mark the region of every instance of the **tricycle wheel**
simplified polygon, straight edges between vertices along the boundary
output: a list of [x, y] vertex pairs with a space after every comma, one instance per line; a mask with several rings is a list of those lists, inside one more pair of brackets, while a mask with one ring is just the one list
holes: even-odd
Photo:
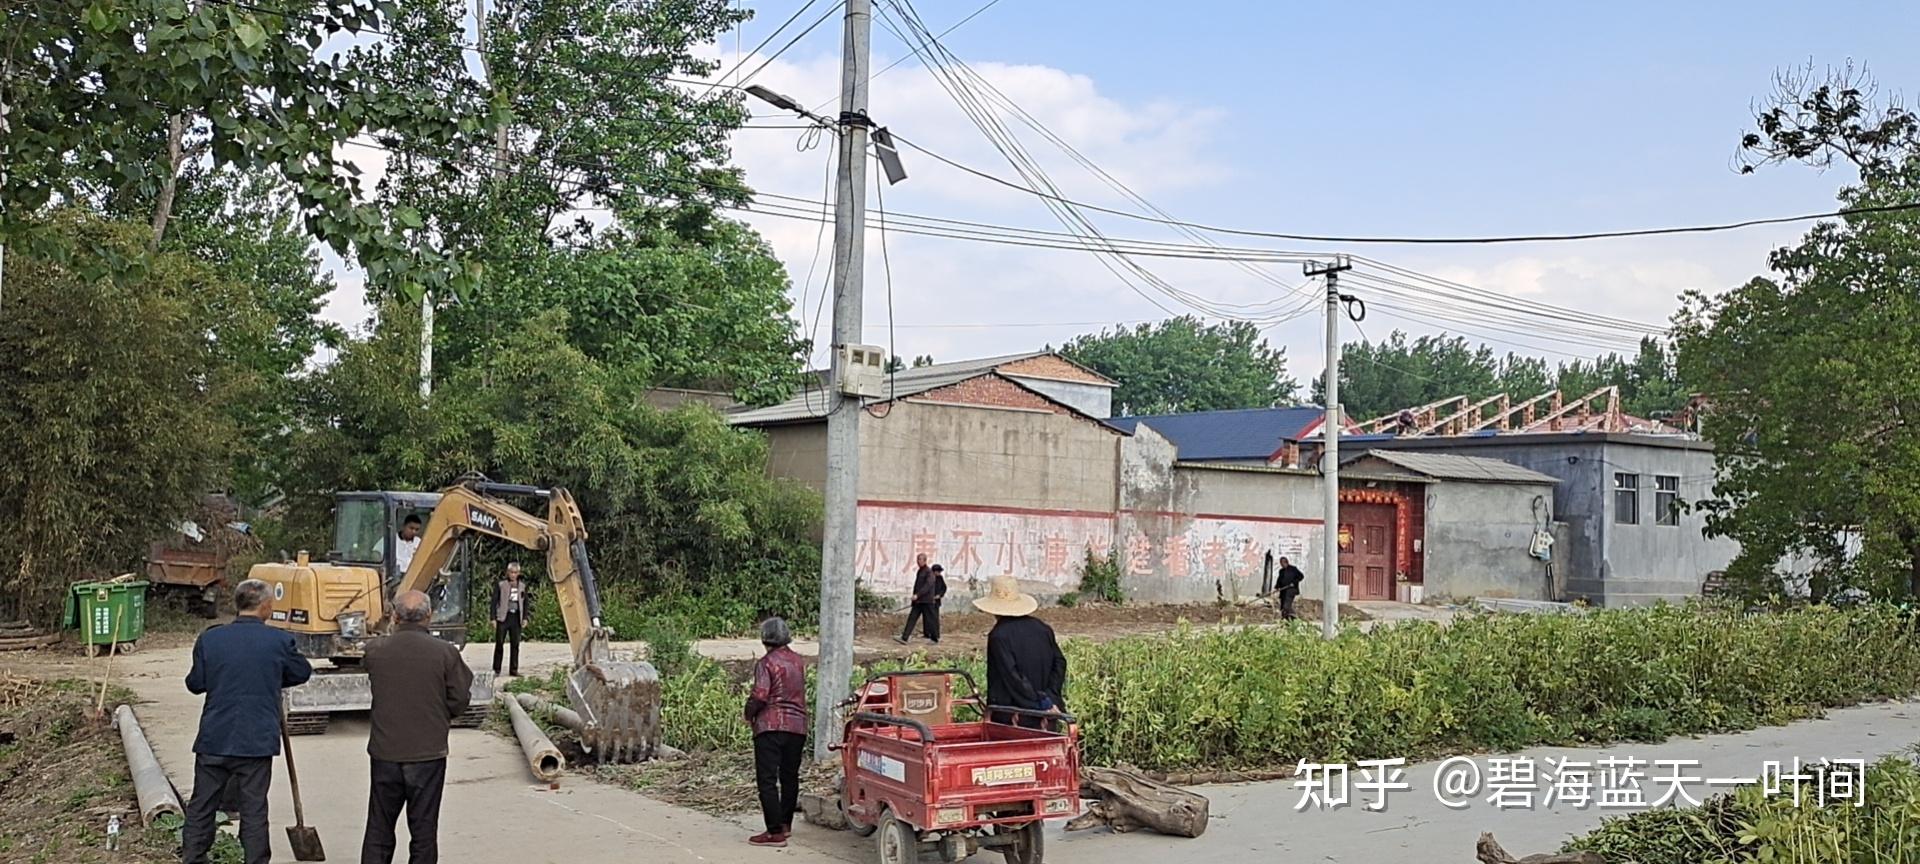
[[1009, 864], [1041, 864], [1044, 852], [1044, 821], [1034, 820], [1009, 833], [1014, 836], [1014, 842], [1001, 850]]
[[836, 797], [835, 803], [843, 822], [847, 825], [849, 830], [861, 837], [871, 836], [879, 827], [878, 823], [860, 823], [849, 810], [846, 797], [845, 782], [843, 777], [836, 785], [835, 793]]
[[887, 811], [880, 817], [876, 844], [878, 851], [880, 864], [915, 864], [918, 858], [918, 844], [917, 835], [913, 828]]

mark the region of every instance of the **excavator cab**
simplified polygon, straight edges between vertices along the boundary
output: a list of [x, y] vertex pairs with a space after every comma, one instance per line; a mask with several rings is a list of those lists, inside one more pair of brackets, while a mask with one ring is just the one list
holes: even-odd
[[[385, 596], [391, 597], [406, 574], [403, 559], [386, 551], [399, 546], [401, 533], [409, 516], [418, 519], [423, 530], [442, 497], [438, 492], [345, 492], [336, 495], [334, 538], [328, 556], [329, 562], [374, 568], [383, 582]], [[435, 609], [429, 626], [436, 636], [462, 648], [468, 641], [468, 605], [472, 589], [471, 545], [463, 540], [450, 565], [437, 576], [427, 591]]]

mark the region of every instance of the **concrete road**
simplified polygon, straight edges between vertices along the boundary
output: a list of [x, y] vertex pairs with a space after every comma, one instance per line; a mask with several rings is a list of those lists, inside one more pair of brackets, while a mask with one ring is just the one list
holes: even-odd
[[[1353, 789], [1353, 806], [1332, 810], [1294, 810], [1302, 795], [1291, 781], [1200, 788], [1210, 800], [1211, 824], [1201, 839], [1176, 839], [1143, 833], [1115, 836], [1103, 829], [1069, 835], [1055, 828], [1048, 839], [1047, 860], [1051, 864], [1232, 864], [1254, 860], [1300, 862], [1475, 862], [1474, 847], [1481, 831], [1491, 831], [1515, 857], [1557, 850], [1567, 838], [1596, 828], [1604, 817], [1629, 812], [1613, 808], [1498, 809], [1487, 802], [1485, 789], [1465, 810], [1444, 807], [1432, 790], [1441, 762], [1407, 767], [1404, 775], [1412, 790], [1389, 793], [1385, 812], [1371, 812], [1360, 806], [1375, 797]], [[1501, 757], [1476, 757], [1471, 760], [1488, 779], [1488, 758], [1531, 758], [1539, 768], [1541, 796], [1552, 786], [1546, 758], [1595, 761], [1609, 757], [1646, 759], [1639, 769], [1647, 775], [1670, 776], [1668, 771], [1649, 768], [1653, 760], [1697, 760], [1682, 773], [1706, 779], [1757, 776], [1764, 760], [1874, 758], [1899, 752], [1920, 741], [1920, 703], [1890, 703], [1835, 711], [1824, 719], [1732, 735], [1590, 749], [1541, 748]], [[795, 844], [852, 863], [876, 860], [872, 842], [847, 833], [813, 832], [801, 834]], [[1668, 787], [1642, 775], [1637, 784], [1653, 800]], [[1712, 793], [1706, 783], [1681, 784], [1698, 800]], [[1598, 785], [1602, 773], [1597, 767], [1591, 777]]]
[[[876, 859], [871, 840], [801, 825], [792, 847], [782, 851], [752, 849], [743, 842], [757, 819], [720, 819], [663, 804], [631, 792], [570, 775], [557, 793], [533, 782], [513, 741], [476, 730], [454, 731], [441, 832], [443, 860], [532, 864], [626, 864], [641, 855], [649, 862], [824, 861], [870, 862]], [[1048, 860], [1054, 864], [1163, 864], [1167, 861], [1226, 864], [1279, 854], [1289, 861], [1371, 862], [1405, 860], [1471, 862], [1478, 833], [1490, 829], [1516, 855], [1548, 851], [1620, 810], [1567, 808], [1499, 811], [1481, 799], [1459, 811], [1440, 804], [1433, 791], [1438, 764], [1407, 767], [1408, 791], [1393, 792], [1383, 813], [1358, 806], [1373, 796], [1354, 788], [1354, 805], [1334, 810], [1295, 811], [1300, 793], [1291, 781], [1206, 788], [1214, 820], [1204, 837], [1186, 841], [1143, 834], [1116, 836], [1102, 830], [1049, 837]], [[1698, 760], [1687, 772], [1704, 778], [1756, 776], [1764, 759], [1877, 758], [1920, 743], [1920, 703], [1893, 703], [1836, 711], [1825, 719], [1735, 735], [1589, 750], [1545, 749], [1525, 751], [1546, 774], [1548, 757], [1598, 760], [1607, 754], [1650, 760]], [[334, 861], [356, 861], [363, 827], [367, 773], [364, 718], [337, 719], [327, 735], [294, 739], [309, 821], [319, 829]], [[162, 762], [184, 794], [190, 792], [193, 739], [201, 703], [181, 685], [189, 660], [187, 648], [140, 652], [121, 661], [115, 674], [147, 701], [136, 708]], [[277, 765], [273, 795], [275, 861], [291, 861], [281, 826], [291, 822], [292, 808], [283, 764]], [[523, 673], [565, 661], [565, 646], [524, 647]], [[76, 659], [19, 664], [34, 673], [95, 674], [99, 669]], [[468, 648], [469, 663], [480, 669], [491, 663], [491, 645]], [[1704, 784], [1688, 784], [1696, 799], [1710, 794]], [[1645, 778], [1641, 786], [1656, 796], [1662, 787]], [[1487, 777], [1489, 756], [1472, 760]]]
[[[682, 864], [737, 861], [751, 854], [771, 854], [747, 847], [745, 830], [729, 822], [653, 801], [635, 793], [575, 776], [564, 777], [558, 792], [534, 782], [516, 745], [510, 739], [477, 730], [453, 730], [440, 836], [441, 860], [522, 864], [628, 864], [636, 860]], [[364, 824], [368, 773], [365, 717], [336, 718], [327, 734], [293, 739], [308, 822], [317, 828], [333, 861], [357, 861]], [[188, 648], [137, 653], [121, 664], [116, 674], [145, 701], [135, 708], [160, 760], [184, 795], [191, 793], [192, 746], [200, 711], [200, 698], [186, 693], [182, 680], [191, 660]], [[293, 861], [281, 827], [292, 823], [293, 811], [285, 764], [276, 762], [272, 798], [274, 862]], [[491, 664], [491, 645], [469, 648], [469, 662], [479, 669]], [[795, 848], [786, 852], [794, 862], [829, 861], [828, 855]], [[399, 861], [405, 861], [405, 821], [401, 825]], [[69, 674], [92, 670], [75, 663]]]

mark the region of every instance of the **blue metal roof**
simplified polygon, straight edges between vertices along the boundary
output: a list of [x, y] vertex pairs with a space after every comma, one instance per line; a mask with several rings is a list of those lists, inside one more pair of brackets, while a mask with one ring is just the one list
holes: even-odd
[[1285, 442], [1299, 440], [1301, 433], [1324, 416], [1324, 408], [1300, 407], [1229, 410], [1158, 416], [1113, 417], [1108, 424], [1131, 434], [1142, 423], [1176, 444], [1180, 460], [1266, 459], [1275, 454]]

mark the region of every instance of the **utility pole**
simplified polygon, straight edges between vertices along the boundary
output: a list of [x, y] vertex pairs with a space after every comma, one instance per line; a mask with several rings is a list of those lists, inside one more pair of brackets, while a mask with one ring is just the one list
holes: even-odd
[[820, 607], [820, 642], [814, 734], [814, 759], [829, 759], [829, 746], [840, 741], [842, 730], [836, 718], [839, 703], [848, 695], [853, 664], [854, 572], [857, 549], [857, 499], [859, 484], [859, 424], [862, 412], [861, 401], [840, 391], [848, 373], [841, 348], [862, 343], [866, 162], [870, 123], [867, 117], [871, 15], [871, 0], [846, 0], [844, 17], [843, 61], [833, 275], [832, 379], [834, 383], [827, 423], [827, 446]]
[[1350, 258], [1337, 255], [1332, 262], [1309, 262], [1302, 266], [1307, 277], [1324, 276], [1326, 284], [1326, 362], [1323, 386], [1325, 406], [1325, 417], [1322, 427], [1323, 518], [1322, 627], [1324, 637], [1332, 640], [1338, 633], [1339, 580], [1338, 571], [1339, 547], [1338, 531], [1339, 515], [1339, 437], [1343, 428], [1338, 391], [1341, 348], [1338, 322], [1342, 297], [1338, 288], [1338, 273], [1351, 269]]
[[423, 288], [420, 307], [421, 335], [419, 361], [419, 392], [423, 402], [430, 398], [432, 386], [434, 309], [430, 292]]

